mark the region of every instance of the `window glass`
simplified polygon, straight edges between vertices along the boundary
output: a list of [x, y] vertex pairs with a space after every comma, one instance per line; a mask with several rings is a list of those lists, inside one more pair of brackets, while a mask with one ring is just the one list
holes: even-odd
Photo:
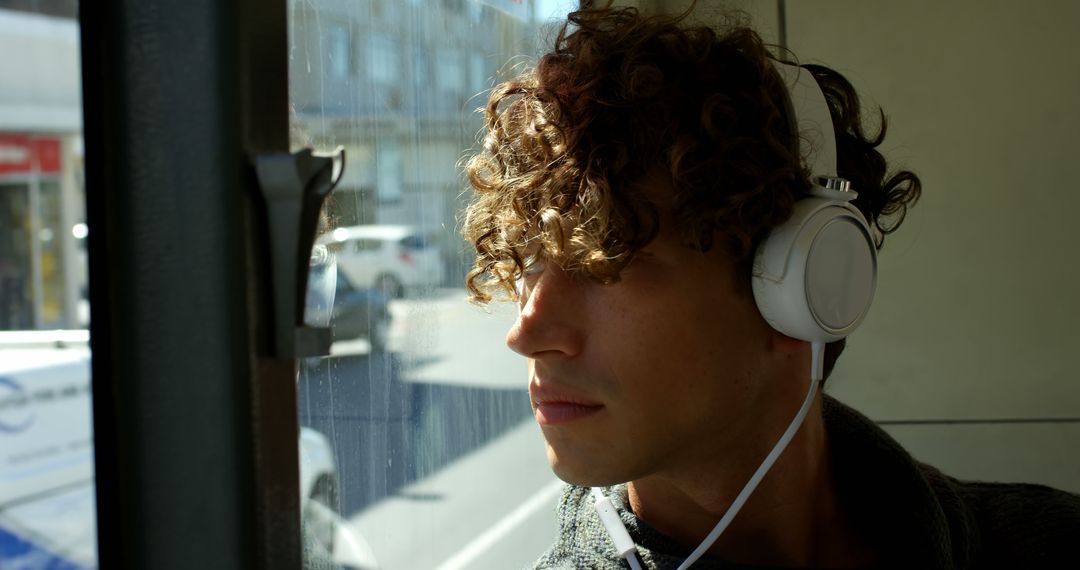
[[382, 242], [376, 240], [366, 239], [357, 239], [352, 242], [354, 246], [353, 251], [357, 252], [372, 251], [376, 251], [381, 248]]
[[469, 89], [478, 92], [482, 91], [485, 87], [490, 76], [486, 71], [487, 64], [485, 63], [483, 54], [479, 52], [470, 53], [469, 66]]
[[386, 204], [400, 201], [403, 196], [404, 189], [402, 155], [400, 141], [392, 138], [376, 140], [376, 191], [380, 204]]
[[88, 234], [84, 211], [79, 38], [76, 2], [0, 2], [0, 53], [19, 55], [0, 58], [0, 568], [36, 569], [97, 567], [93, 450], [88, 335], [87, 266], [85, 240]]
[[[327, 318], [334, 341], [329, 357], [301, 361], [298, 394], [300, 419], [310, 443], [302, 458], [305, 558], [309, 568], [345, 564], [358, 568], [404, 569], [429, 568], [518, 568], [536, 559], [554, 538], [553, 509], [559, 487], [546, 462], [540, 435], [531, 418], [524, 365], [501, 341], [517, 310], [511, 306], [475, 307], [467, 302], [463, 282], [471, 255], [457, 228], [464, 195], [458, 159], [473, 146], [482, 121], [476, 111], [494, 79], [508, 73], [505, 63], [534, 57], [547, 16], [567, 13], [557, 2], [470, 1], [396, 2], [392, 11], [376, 1], [290, 1], [290, 76], [295, 146], [346, 147], [347, 169], [326, 210], [325, 225], [318, 239], [325, 261], [314, 262], [311, 283], [324, 293], [309, 299], [309, 322]], [[346, 26], [366, 54], [367, 80], [345, 90], [322, 89], [339, 56], [336, 49]], [[314, 448], [326, 451], [332, 461], [314, 462]], [[387, 103], [395, 93], [401, 105]]]
[[403, 247], [411, 249], [426, 249], [431, 243], [432, 237], [414, 234], [406, 237], [401, 240], [400, 243]]

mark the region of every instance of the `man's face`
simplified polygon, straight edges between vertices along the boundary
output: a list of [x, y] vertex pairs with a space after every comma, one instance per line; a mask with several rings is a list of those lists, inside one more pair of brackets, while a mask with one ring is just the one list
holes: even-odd
[[544, 434], [550, 462], [559, 478], [579, 485], [601, 485], [634, 480], [670, 469], [692, 469], [703, 460], [748, 455], [761, 459], [758, 451], [747, 449], [762, 424], [762, 411], [769, 409], [777, 389], [768, 382], [773, 334], [759, 314], [747, 286], [740, 289], [734, 265], [719, 246], [706, 253], [690, 248], [664, 229], [621, 274], [620, 282], [608, 286], [572, 277], [552, 263], [525, 278], [517, 321], [506, 336], [509, 347], [529, 358], [529, 389], [535, 414]]

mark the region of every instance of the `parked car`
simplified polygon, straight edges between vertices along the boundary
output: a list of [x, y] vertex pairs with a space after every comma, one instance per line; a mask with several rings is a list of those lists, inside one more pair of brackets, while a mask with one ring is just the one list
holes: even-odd
[[355, 287], [340, 269], [334, 255], [329, 253], [325, 245], [317, 244], [314, 249], [309, 269], [308, 286], [305, 311], [305, 322], [313, 326], [330, 327], [333, 341], [363, 338], [369, 341], [371, 353], [381, 353], [387, 349], [391, 319], [389, 308], [389, 296], [381, 290]]
[[440, 252], [429, 236], [408, 225], [360, 225], [338, 228], [320, 237], [317, 243], [327, 246], [336, 255], [339, 268], [351, 284], [358, 289], [377, 289], [392, 297], [401, 297], [407, 288], [432, 287], [440, 284], [443, 278], [443, 264]]
[[331, 327], [332, 339], [336, 341], [358, 338], [368, 338], [372, 353], [383, 353], [387, 348], [392, 317], [389, 311], [389, 298], [386, 293], [378, 289], [356, 289], [342, 273], [338, 272], [336, 282], [336, 290]]
[[372, 548], [362, 536], [350, 529], [339, 513], [338, 483], [336, 461], [329, 441], [322, 433], [307, 427], [300, 427], [300, 436], [301, 527], [304, 552], [304, 570], [380, 570]]

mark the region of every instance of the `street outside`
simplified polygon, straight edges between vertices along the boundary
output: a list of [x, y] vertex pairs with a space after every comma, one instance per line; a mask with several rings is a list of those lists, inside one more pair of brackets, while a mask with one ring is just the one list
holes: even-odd
[[330, 357], [301, 363], [300, 396], [301, 423], [326, 434], [337, 454], [341, 508], [347, 529], [366, 542], [383, 570], [430, 568], [439, 570], [520, 568], [535, 560], [554, 539], [556, 528], [554, 508], [562, 487], [547, 465], [540, 433], [531, 417], [526, 388], [525, 360], [507, 349], [503, 340], [517, 309], [505, 302], [485, 309], [467, 303], [463, 289], [440, 289], [420, 297], [392, 301], [391, 339], [387, 353], [371, 354], [366, 340], [336, 342]]

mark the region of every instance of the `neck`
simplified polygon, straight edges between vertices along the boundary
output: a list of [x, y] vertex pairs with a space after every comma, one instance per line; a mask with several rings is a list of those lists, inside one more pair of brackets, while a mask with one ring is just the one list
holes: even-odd
[[[832, 476], [820, 394], [797, 434], [724, 533], [710, 548], [709, 555], [732, 563], [797, 567], [839, 567], [863, 565], [872, 559], [870, 552], [843, 514]], [[764, 449], [748, 449], [748, 455], [760, 455], [741, 462], [724, 461], [694, 469], [658, 473], [632, 482], [628, 485], [630, 506], [637, 516], [661, 532], [692, 549], [696, 547], [718, 522], [786, 427], [784, 422]], [[791, 422], [793, 411], [785, 422]]]

